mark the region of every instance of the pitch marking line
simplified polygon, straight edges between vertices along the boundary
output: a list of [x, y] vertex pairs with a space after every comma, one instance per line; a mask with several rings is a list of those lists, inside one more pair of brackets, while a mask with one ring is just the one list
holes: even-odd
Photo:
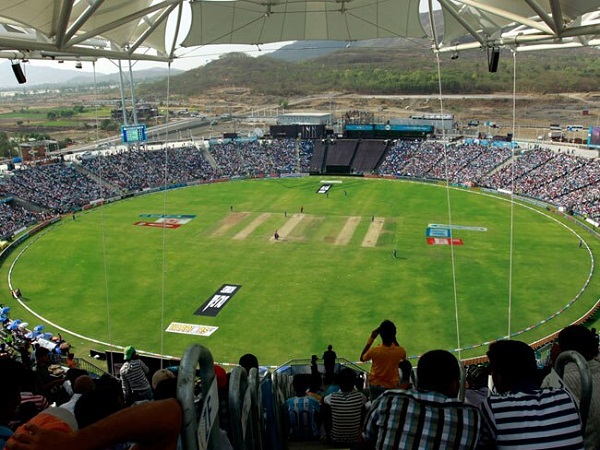
[[364, 238], [362, 243], [362, 247], [375, 247], [384, 225], [384, 219], [382, 218], [374, 217], [370, 224], [370, 225]]
[[251, 222], [250, 224], [237, 234], [235, 235], [233, 239], [240, 240], [246, 239], [253, 231], [270, 217], [272, 213], [262, 213]]
[[[292, 217], [288, 219], [282, 227], [278, 229], [279, 235], [284, 238], [290, 234], [293, 230], [304, 218], [306, 214], [294, 213]], [[271, 236], [269, 241], [273, 242], [275, 241], [274, 236]]]
[[342, 229], [336, 238], [334, 245], [347, 245], [350, 241], [353, 235], [361, 220], [361, 216], [352, 216], [347, 219]]
[[245, 218], [249, 214], [246, 212], [236, 212], [230, 214], [223, 219], [222, 224], [219, 228], [212, 233], [211, 237], [219, 237], [224, 235], [229, 230], [234, 226]]

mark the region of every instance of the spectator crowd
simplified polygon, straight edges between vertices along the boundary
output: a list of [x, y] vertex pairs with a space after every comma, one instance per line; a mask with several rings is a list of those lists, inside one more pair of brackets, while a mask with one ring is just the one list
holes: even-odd
[[512, 191], [518, 195], [536, 199], [598, 221], [600, 217], [600, 159], [577, 156], [569, 153], [538, 148], [513, 156], [511, 149], [471, 144], [456, 144], [448, 145], [432, 142], [398, 141], [391, 149], [377, 171], [381, 175], [391, 175], [440, 180], [447, 180], [451, 183]]
[[[61, 162], [22, 168], [5, 174], [0, 180], [0, 219], [0, 236], [9, 236], [15, 231], [49, 215], [72, 213], [93, 202], [154, 188], [176, 186], [233, 177], [258, 177], [272, 174], [309, 172], [314, 151], [314, 140], [283, 140], [225, 141], [213, 142], [207, 147], [192, 144], [178, 148], [172, 147], [156, 150], [137, 149], [87, 157], [77, 162]], [[430, 141], [406, 141], [398, 140], [390, 148], [375, 171], [379, 175], [450, 181], [455, 184], [507, 190], [519, 195], [539, 200], [591, 219], [600, 220], [600, 160], [542, 148], [536, 148], [513, 156], [511, 149], [473, 144], [446, 144]]]
[[[240, 390], [252, 376], [261, 384], [271, 376], [259, 375], [258, 358], [252, 354], [242, 355], [229, 374], [219, 365], [214, 365], [215, 384], [218, 395], [218, 428], [216, 449], [266, 449], [276, 445], [286, 447], [285, 441], [320, 441], [328, 448], [393, 450], [438, 448], [473, 449], [579, 449], [592, 450], [600, 448], [600, 363], [598, 334], [582, 325], [567, 326], [558, 335], [547, 362], [539, 363], [532, 347], [521, 341], [501, 340], [490, 343], [485, 364], [466, 367], [449, 351], [434, 348], [420, 356], [415, 369], [406, 358], [406, 352], [396, 339], [396, 325], [385, 319], [371, 334], [360, 356], [361, 361], [372, 361], [367, 378], [351, 364], [342, 363], [329, 345], [320, 364], [317, 355], [313, 355], [310, 366], [289, 376], [294, 392], [281, 389], [273, 394], [281, 408], [272, 410], [267, 407], [269, 391], [261, 387], [264, 402], [258, 403], [263, 410], [251, 419], [257, 422], [246, 442], [236, 430], [235, 398], [246, 395]], [[182, 433], [189, 424], [184, 418], [186, 396], [178, 395], [178, 376], [187, 370], [174, 366], [150, 371], [132, 346], [125, 347], [120, 373], [97, 375], [83, 370], [71, 356], [71, 363], [58, 373], [50, 374], [56, 358], [47, 348], [30, 342], [26, 351], [12, 354], [3, 347], [0, 353], [0, 447], [11, 450], [94, 449], [181, 449]], [[201, 410], [203, 395], [199, 392], [194, 397], [195, 409]], [[584, 388], [581, 372], [590, 376], [591, 389]], [[280, 416], [266, 423], [258, 417], [276, 414]], [[275, 442], [272, 433], [279, 436]]]

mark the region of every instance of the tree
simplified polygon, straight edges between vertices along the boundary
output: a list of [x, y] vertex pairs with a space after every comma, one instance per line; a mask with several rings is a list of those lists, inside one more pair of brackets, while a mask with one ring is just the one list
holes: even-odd
[[12, 150], [13, 144], [10, 140], [8, 134], [5, 132], [0, 132], [0, 156], [4, 157], [8, 157], [11, 156], [11, 152]]
[[100, 127], [102, 130], [109, 131], [114, 131], [118, 129], [118, 124], [110, 119], [103, 119], [100, 123]]
[[74, 143], [74, 139], [68, 137], [58, 142], [58, 144], [60, 149], [63, 149]]

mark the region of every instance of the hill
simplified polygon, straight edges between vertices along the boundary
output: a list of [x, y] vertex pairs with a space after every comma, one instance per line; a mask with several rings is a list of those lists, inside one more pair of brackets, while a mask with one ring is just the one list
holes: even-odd
[[[29, 88], [33, 86], [40, 89], [47, 88], [58, 88], [65, 85], [71, 86], [76, 85], [84, 86], [89, 85], [94, 83], [94, 74], [75, 69], [60, 69], [41, 65], [36, 61], [20, 65], [27, 79], [27, 85], [19, 85], [14, 77], [10, 75], [11, 69], [9, 61], [0, 63], [0, 73], [5, 74], [0, 81], [0, 89], [13, 89], [16, 87], [23, 87]], [[134, 71], [134, 79], [147, 81], [167, 77], [168, 69], [164, 67], [157, 67], [148, 69]], [[96, 73], [96, 80], [99, 85], [106, 84], [114, 84], [119, 82], [119, 74], [116, 72], [110, 74]], [[171, 74], [179, 74], [184, 72], [176, 69], [171, 69]], [[71, 67], [75, 66], [71, 61]]]
[[[275, 54], [253, 58], [241, 53], [228, 54], [204, 66], [171, 78], [171, 92], [183, 96], [192, 96], [217, 90], [234, 88], [246, 90], [247, 94], [276, 96], [285, 98], [300, 95], [310, 95], [327, 92], [342, 92], [366, 95], [385, 94], [429, 94], [438, 92], [438, 82], [436, 56], [429, 50], [423, 48], [422, 42], [414, 42], [409, 45], [360, 48], [352, 45], [309, 60], [294, 62], [276, 58], [276, 56], [298, 51], [297, 44], [289, 50], [281, 49]], [[517, 54], [517, 84], [519, 92], [528, 93], [571, 92], [587, 92], [591, 89], [590, 80], [600, 77], [600, 68], [597, 64], [597, 49], [581, 49]], [[440, 55], [440, 65], [443, 91], [448, 94], [478, 94], [511, 91], [513, 75], [513, 56], [508, 50], [502, 50], [497, 73], [488, 73], [487, 55], [481, 51], [463, 52], [454, 60], [449, 53]], [[154, 92], [165, 89], [163, 81], [140, 86], [140, 92]]]

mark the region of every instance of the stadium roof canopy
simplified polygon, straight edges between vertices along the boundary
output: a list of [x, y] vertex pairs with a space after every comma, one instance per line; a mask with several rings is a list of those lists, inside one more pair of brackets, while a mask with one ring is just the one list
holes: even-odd
[[[327, 0], [317, 1], [295, 0], [0, 0], [0, 58], [89, 59], [99, 58], [168, 61], [177, 57], [179, 46], [190, 47], [218, 44], [261, 44], [275, 42], [303, 40], [323, 40], [356, 41], [379, 38], [429, 38], [435, 51], [454, 51], [463, 49], [509, 47], [520, 50], [600, 45], [600, 0]], [[180, 45], [174, 37], [184, 34], [183, 27], [188, 32]], [[191, 21], [184, 21], [189, 14], [191, 8]], [[167, 22], [174, 24], [168, 32]]]

